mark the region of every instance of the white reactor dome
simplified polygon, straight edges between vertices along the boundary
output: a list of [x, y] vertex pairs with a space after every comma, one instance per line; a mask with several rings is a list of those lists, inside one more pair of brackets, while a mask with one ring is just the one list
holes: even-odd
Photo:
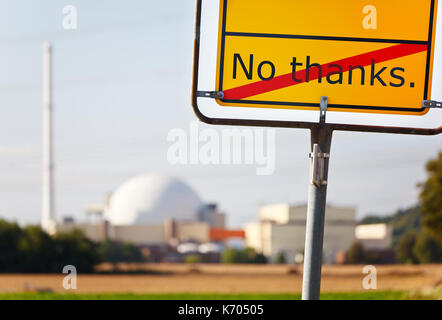
[[187, 220], [196, 221], [198, 217], [198, 212], [201, 207], [202, 203], [198, 195], [194, 190], [181, 180], [161, 175], [149, 174], [143, 174], [130, 179], [123, 183], [112, 195], [109, 202], [109, 206], [106, 214], [107, 218], [112, 225], [154, 224], [161, 224], [166, 219]]

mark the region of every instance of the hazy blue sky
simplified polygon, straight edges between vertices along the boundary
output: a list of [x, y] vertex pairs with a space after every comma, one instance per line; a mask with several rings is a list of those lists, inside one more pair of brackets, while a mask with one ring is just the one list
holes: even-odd
[[[86, 0], [82, 1], [40, 0], [1, 0], [0, 5], [0, 217], [16, 220], [22, 223], [38, 223], [40, 218], [41, 170], [41, 54], [43, 41], [49, 40], [54, 44], [56, 194], [57, 216], [73, 215], [80, 219], [84, 217], [84, 206], [102, 202], [106, 193], [112, 191], [127, 178], [143, 172], [158, 172], [181, 177], [196, 189], [204, 200], [218, 202], [228, 216], [230, 226], [238, 226], [255, 218], [260, 204], [282, 202], [302, 203], [306, 201], [309, 171], [309, 131], [278, 129], [276, 133], [276, 172], [270, 176], [256, 176], [254, 166], [170, 166], [166, 160], [168, 131], [173, 128], [187, 129], [190, 121], [196, 119], [190, 107], [190, 97], [194, 4], [192, 0], [158, 1]], [[425, 179], [424, 163], [442, 150], [442, 136], [424, 137], [353, 133], [334, 133], [328, 199], [331, 204], [356, 206], [360, 217], [369, 213], [387, 214], [416, 202], [418, 191], [415, 185]], [[68, 4], [76, 5], [79, 11], [79, 28], [75, 31], [62, 30], [62, 7]], [[435, 72], [440, 75], [434, 86], [434, 96], [442, 100], [441, 62], [442, 54], [438, 43], [438, 60]]]

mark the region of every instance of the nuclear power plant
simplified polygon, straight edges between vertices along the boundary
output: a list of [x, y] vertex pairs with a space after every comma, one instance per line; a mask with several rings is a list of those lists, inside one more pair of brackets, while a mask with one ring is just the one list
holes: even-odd
[[86, 210], [88, 218], [86, 222], [78, 223], [72, 218], [66, 218], [55, 226], [58, 233], [75, 229], [81, 229], [87, 237], [95, 241], [109, 240], [119, 242], [129, 242], [149, 249], [153, 256], [153, 261], [175, 261], [177, 251], [182, 254], [191, 253], [220, 253], [229, 239], [234, 238], [244, 239], [244, 234], [243, 230], [226, 230], [225, 225], [225, 214], [219, 211], [217, 205], [203, 202], [196, 192], [189, 186], [179, 179], [157, 174], [144, 174], [134, 177], [124, 182], [113, 192], [107, 196], [106, 201], [102, 204], [89, 206]]
[[[140, 245], [151, 245], [174, 244], [185, 242], [193, 242], [206, 243], [212, 240], [224, 240], [230, 236], [236, 236], [243, 237], [242, 233], [228, 232], [225, 228], [225, 214], [218, 211], [217, 204], [204, 203], [196, 192], [180, 179], [157, 174], [143, 174], [129, 179], [121, 184], [116, 190], [107, 196], [103, 204], [93, 205], [86, 208], [88, 218], [86, 223], [77, 224], [73, 218], [68, 218], [57, 224], [57, 231], [64, 231], [74, 228], [82, 229], [89, 238], [97, 241], [101, 241], [106, 239], [131, 242]], [[219, 235], [223, 233], [224, 237]]]

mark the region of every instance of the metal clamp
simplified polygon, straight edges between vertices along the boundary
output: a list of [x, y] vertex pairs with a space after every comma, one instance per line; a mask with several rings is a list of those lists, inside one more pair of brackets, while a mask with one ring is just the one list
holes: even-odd
[[426, 108], [442, 108], [442, 102], [435, 101], [431, 100], [424, 100], [423, 103], [423, 107]]
[[215, 99], [223, 99], [224, 97], [224, 93], [221, 91], [198, 91], [197, 94], [198, 97], [212, 98]]
[[324, 96], [322, 96], [320, 102], [320, 123], [325, 123], [326, 118], [326, 114], [328, 105], [328, 97]]
[[309, 156], [312, 160], [312, 172], [311, 177], [312, 175], [311, 183], [318, 187], [322, 186], [327, 185], [327, 180], [324, 179], [325, 173], [325, 159], [331, 158], [329, 153], [322, 153], [318, 144], [314, 144], [313, 147], [313, 152], [309, 154]]

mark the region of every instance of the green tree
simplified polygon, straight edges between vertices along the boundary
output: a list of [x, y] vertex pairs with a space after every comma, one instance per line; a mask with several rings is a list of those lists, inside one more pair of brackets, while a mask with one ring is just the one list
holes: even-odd
[[415, 206], [408, 208], [399, 210], [393, 215], [391, 223], [393, 235], [393, 247], [397, 247], [399, 241], [406, 233], [414, 231], [419, 232], [421, 229], [421, 221], [420, 206]]
[[128, 242], [123, 242], [122, 245], [122, 255], [125, 262], [144, 262], [144, 258], [142, 253], [139, 247], [132, 243]]
[[417, 241], [418, 233], [414, 231], [409, 231], [401, 237], [398, 244], [396, 248], [396, 258], [400, 263], [414, 264], [419, 263], [415, 253], [414, 249]]
[[442, 243], [433, 237], [430, 233], [423, 231], [418, 236], [415, 244], [413, 249], [413, 253], [419, 262], [423, 264], [428, 263], [442, 263]]
[[242, 251], [232, 248], [226, 248], [228, 249], [224, 250], [221, 256], [221, 260], [222, 262], [227, 264], [240, 263], [246, 263], [246, 258]]
[[365, 262], [365, 251], [362, 245], [358, 242], [354, 242], [349, 249], [347, 253], [347, 262], [350, 264], [361, 264]]
[[261, 253], [257, 253], [254, 258], [252, 262], [250, 263], [261, 264], [267, 264], [268, 260], [266, 256]]
[[267, 263], [267, 259], [263, 254], [259, 253], [257, 253], [255, 249], [248, 247], [247, 247], [243, 249], [242, 248], [241, 253], [245, 262], [243, 263], [259, 264], [263, 264]]
[[45, 272], [49, 273], [54, 272], [60, 273], [65, 265], [74, 265], [79, 272], [92, 272], [95, 264], [100, 261], [95, 244], [84, 236], [82, 232], [78, 230], [58, 234], [53, 238], [45, 232], [38, 226], [29, 226], [22, 229], [15, 223], [10, 223], [0, 219], [0, 272], [32, 272], [36, 273]]
[[428, 175], [426, 182], [420, 185], [421, 191], [420, 193], [422, 224], [432, 235], [435, 239], [442, 242], [442, 152], [440, 152], [437, 158], [428, 162], [426, 168]]
[[228, 248], [222, 253], [221, 257], [221, 261], [228, 264], [237, 263], [251, 263], [262, 264], [267, 263], [267, 258], [262, 254], [258, 253], [252, 248], [245, 248], [240, 250], [232, 248]]
[[201, 257], [199, 255], [194, 254], [186, 256], [184, 260], [185, 262], [186, 263], [193, 264], [202, 262], [201, 261]]
[[253, 248], [247, 247], [240, 251], [242, 256], [243, 256], [244, 263], [255, 263], [257, 253], [256, 252]]
[[10, 223], [6, 221], [0, 219], [0, 272], [16, 272], [21, 271], [21, 265], [22, 257], [21, 252], [19, 249], [19, 242], [23, 235], [23, 232], [19, 226], [15, 223]]
[[41, 273], [45, 272], [49, 273], [53, 272], [57, 272], [54, 262], [56, 258], [56, 250], [55, 241], [45, 232], [44, 232], [40, 226], [29, 226], [23, 229], [22, 237], [19, 242], [19, 249], [21, 257], [22, 257], [20, 271], [25, 272], [34, 272]]
[[119, 242], [111, 241], [107, 240], [102, 242], [98, 246], [98, 252], [101, 261], [106, 262], [116, 263], [121, 262], [144, 262], [145, 260], [142, 253], [140, 248], [133, 244], [129, 242]]
[[100, 260], [104, 262], [114, 263], [122, 261], [121, 260], [121, 253], [119, 249], [118, 251], [117, 243], [107, 240], [99, 243], [97, 248], [99, 256], [100, 256]]
[[283, 252], [279, 252], [276, 257], [275, 262], [275, 263], [280, 264], [285, 264], [287, 263], [287, 259], [285, 253]]
[[65, 265], [71, 265], [75, 266], [78, 272], [85, 273], [89, 273], [94, 271], [94, 266], [100, 262], [100, 258], [97, 251], [96, 245], [90, 240], [79, 230], [75, 229], [74, 231], [59, 233], [55, 236], [56, 244], [56, 259], [55, 263], [56, 269], [60, 272]]

